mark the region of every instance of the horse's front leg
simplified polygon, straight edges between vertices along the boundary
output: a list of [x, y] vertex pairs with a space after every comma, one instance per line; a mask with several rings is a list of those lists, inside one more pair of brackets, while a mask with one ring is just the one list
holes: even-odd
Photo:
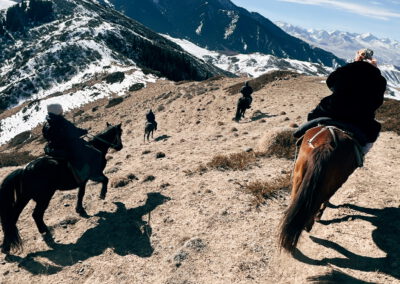
[[88, 216], [86, 211], [85, 210], [83, 206], [83, 198], [85, 194], [86, 183], [83, 183], [85, 184], [79, 186], [77, 202], [76, 207], [76, 212], [82, 217], [86, 217]]
[[318, 211], [315, 217], [315, 221], [318, 221], [316, 222], [320, 221], [324, 211], [326, 208], [329, 202], [330, 201], [325, 201], [327, 202], [322, 203], [321, 207]]
[[103, 176], [100, 176], [99, 182], [103, 183], [102, 184], [102, 186], [100, 194], [100, 199], [104, 199], [103, 200], [106, 198], [107, 188], [109, 180], [105, 175], [101, 175]]
[[47, 195], [48, 196], [43, 196], [38, 199], [34, 199], [37, 203], [32, 215], [33, 218], [36, 224], [38, 229], [41, 234], [48, 234], [50, 233], [43, 219], [45, 211], [47, 208], [54, 193], [54, 191], [49, 191]]

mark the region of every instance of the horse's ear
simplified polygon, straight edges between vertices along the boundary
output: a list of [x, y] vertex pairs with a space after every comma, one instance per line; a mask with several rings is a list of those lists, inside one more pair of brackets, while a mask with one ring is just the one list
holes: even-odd
[[116, 126], [119, 128], [121, 128], [122, 124], [123, 123], [120, 123]]
[[107, 122], [106, 121], [106, 126], [109, 127], [111, 126], [111, 124]]

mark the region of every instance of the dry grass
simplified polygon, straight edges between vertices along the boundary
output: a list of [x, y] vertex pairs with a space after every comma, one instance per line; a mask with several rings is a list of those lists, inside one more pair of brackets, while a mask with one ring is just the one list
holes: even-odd
[[38, 157], [36, 157], [31, 155], [28, 151], [23, 151], [25, 152], [2, 153], [0, 155], [0, 167], [20, 166], [26, 164], [31, 161]]
[[269, 134], [264, 137], [265, 141], [261, 141], [261, 147], [260, 152], [257, 153], [257, 157], [265, 156], [268, 157], [274, 156], [278, 158], [284, 158], [289, 160], [293, 160], [295, 156], [296, 146], [296, 140], [293, 136], [293, 129], [285, 129], [273, 134]]
[[260, 181], [258, 180], [250, 183], [244, 186], [244, 190], [250, 194], [254, 195], [255, 198], [253, 203], [257, 206], [264, 204], [267, 199], [277, 198], [282, 196], [282, 194], [288, 192], [291, 185], [291, 179], [290, 174], [286, 174], [286, 175], [271, 181]]
[[377, 112], [376, 117], [382, 124], [382, 131], [393, 131], [400, 135], [400, 101], [391, 99], [385, 99], [383, 105], [379, 108]]
[[[299, 74], [289, 71], [282, 71], [278, 70], [280, 71], [274, 71], [266, 73], [256, 78], [249, 81], [249, 85], [252, 87], [254, 92], [255, 92], [263, 88], [267, 84], [279, 79], [284, 79], [292, 77], [296, 77], [300, 75]], [[231, 86], [226, 89], [228, 94], [233, 95], [239, 93], [241, 88], [243, 87], [243, 83], [241, 82], [242, 83], [238, 83]]]
[[217, 155], [213, 157], [211, 161], [207, 164], [207, 166], [214, 169], [223, 170], [244, 170], [249, 168], [251, 164], [255, 162], [256, 160], [256, 156], [254, 152], [242, 152], [240, 153], [235, 153], [227, 155]]

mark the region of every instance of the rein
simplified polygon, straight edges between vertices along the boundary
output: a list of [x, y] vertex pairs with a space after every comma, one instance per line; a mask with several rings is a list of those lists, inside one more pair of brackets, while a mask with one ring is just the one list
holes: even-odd
[[[90, 134], [86, 134], [85, 136], [86, 136], [93, 139], [93, 140], [96, 139], [114, 148], [118, 146], [118, 145], [112, 142], [110, 142], [104, 139], [97, 136], [94, 136]], [[115, 136], [114, 141], [118, 138], [116, 137]], [[104, 133], [100, 133], [99, 135], [103, 134]]]

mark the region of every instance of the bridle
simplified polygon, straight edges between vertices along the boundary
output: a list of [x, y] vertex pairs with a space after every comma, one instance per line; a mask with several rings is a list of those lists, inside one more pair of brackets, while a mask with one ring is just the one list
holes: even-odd
[[98, 137], [99, 136], [105, 133], [107, 130], [103, 132], [95, 136], [94, 136], [90, 134], [86, 134], [86, 135], [94, 140], [96, 139], [110, 146], [110, 147], [115, 149], [121, 145], [121, 142], [120, 135], [115, 135], [114, 140], [111, 142], [108, 141], [102, 138]]

